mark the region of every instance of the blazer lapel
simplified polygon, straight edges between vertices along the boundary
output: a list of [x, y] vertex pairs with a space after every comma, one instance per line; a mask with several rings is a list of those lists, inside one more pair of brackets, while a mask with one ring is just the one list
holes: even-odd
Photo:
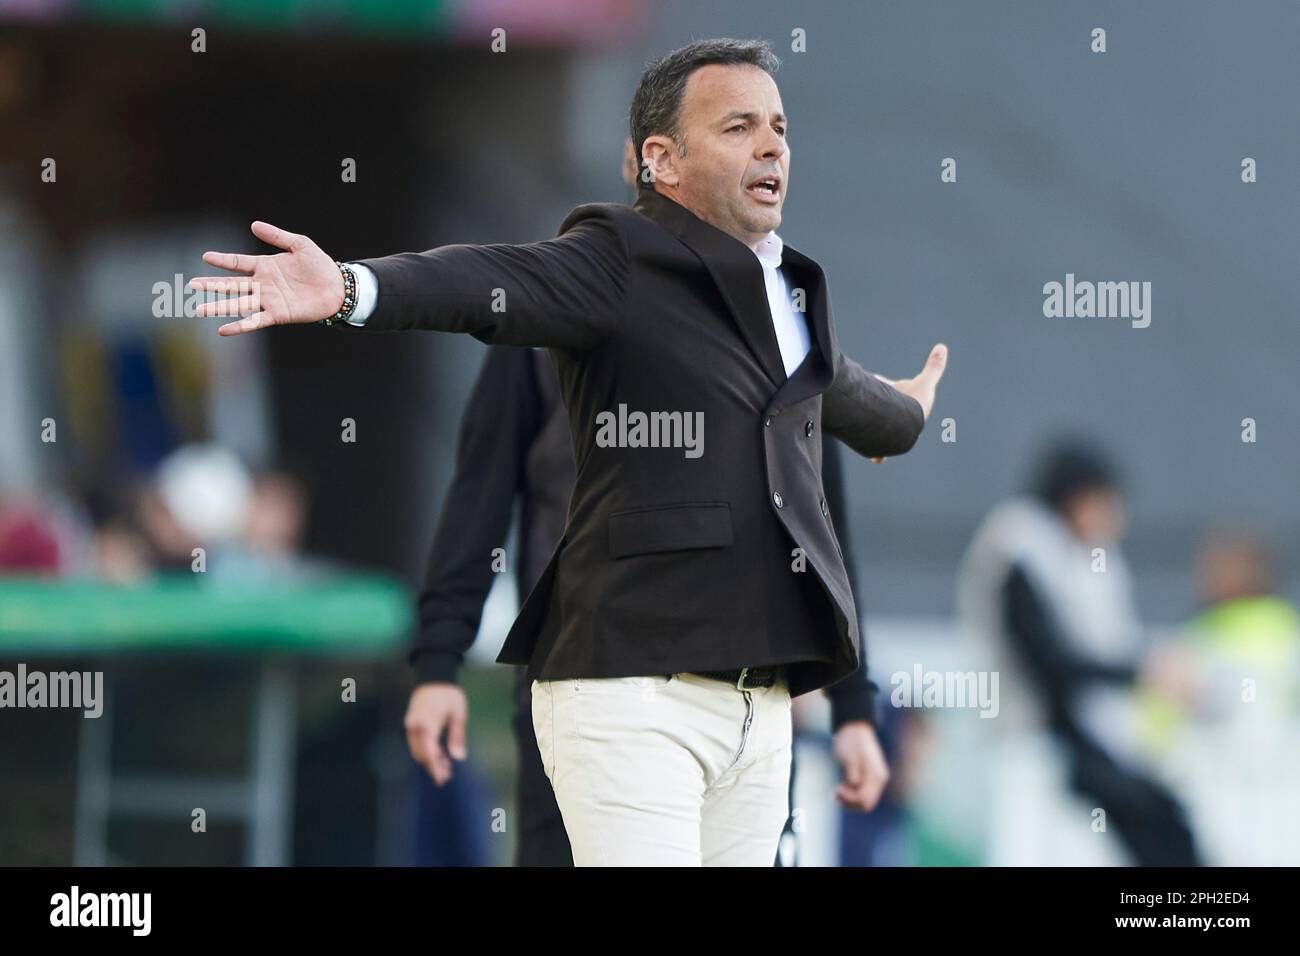
[[634, 208], [673, 233], [698, 256], [711, 275], [731, 313], [746, 343], [775, 387], [779, 389], [787, 380], [768, 303], [762, 267], [756, 255], [740, 241], [700, 219], [680, 204], [656, 192], [641, 190], [634, 204]]
[[825, 391], [834, 379], [834, 357], [838, 348], [830, 318], [829, 297], [824, 273], [816, 262], [785, 243], [782, 254], [782, 268], [786, 273], [788, 286], [792, 289], [798, 288], [804, 291], [805, 316], [808, 322], [812, 341], [809, 355], [773, 398], [775, 407], [785, 407]]

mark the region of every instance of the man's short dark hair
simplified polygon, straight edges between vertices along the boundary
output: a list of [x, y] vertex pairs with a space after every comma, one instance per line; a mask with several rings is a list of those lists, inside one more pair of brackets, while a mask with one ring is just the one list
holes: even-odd
[[646, 139], [653, 135], [667, 135], [677, 144], [680, 154], [685, 155], [679, 124], [680, 109], [689, 77], [695, 70], [708, 65], [750, 65], [761, 69], [771, 75], [779, 68], [780, 62], [766, 41], [718, 38], [694, 42], [667, 54], [649, 66], [642, 76], [632, 99], [629, 111], [629, 127], [638, 167], [637, 186], [641, 189], [654, 189], [641, 173], [645, 166], [640, 152]]

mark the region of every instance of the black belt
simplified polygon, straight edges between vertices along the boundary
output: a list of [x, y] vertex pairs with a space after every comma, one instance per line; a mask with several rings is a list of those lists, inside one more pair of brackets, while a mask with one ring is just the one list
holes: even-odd
[[771, 687], [782, 677], [783, 670], [780, 665], [772, 666], [750, 667], [714, 671], [692, 672], [704, 677], [725, 681], [741, 690]]

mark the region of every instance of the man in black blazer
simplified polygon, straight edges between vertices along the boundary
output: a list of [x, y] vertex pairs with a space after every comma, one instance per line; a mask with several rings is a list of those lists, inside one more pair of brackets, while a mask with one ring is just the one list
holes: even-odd
[[[718, 40], [690, 44], [648, 68], [631, 103], [630, 126], [645, 172], [635, 206], [588, 203], [568, 214], [555, 239], [522, 245], [456, 245], [345, 264], [335, 263], [308, 238], [255, 222], [254, 234], [285, 251], [275, 257], [206, 253], [204, 261], [248, 277], [192, 279], [195, 288], [221, 292], [256, 290], [220, 304], [226, 311], [255, 313], [220, 327], [222, 335], [328, 319], [355, 333], [417, 329], [467, 333], [486, 343], [548, 347], [557, 366], [574, 446], [577, 478], [563, 533], [497, 659], [530, 667], [539, 740], [578, 863], [770, 863], [788, 810], [789, 699], [851, 675], [858, 667], [858, 619], [821, 481], [822, 430], [872, 459], [903, 454], [914, 445], [932, 406], [947, 350], [937, 345], [917, 377], [892, 383], [865, 370], [838, 349], [825, 276], [817, 264], [776, 237], [789, 171], [786, 120], [774, 80], [775, 58], [762, 42]], [[666, 705], [638, 710], [637, 699]]]

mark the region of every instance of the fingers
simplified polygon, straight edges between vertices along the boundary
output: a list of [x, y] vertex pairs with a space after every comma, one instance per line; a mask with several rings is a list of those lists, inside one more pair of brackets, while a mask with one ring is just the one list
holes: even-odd
[[424, 740], [425, 766], [430, 772], [436, 785], [441, 787], [451, 779], [452, 773], [452, 763], [439, 744], [435, 735], [426, 734]]
[[[465, 741], [467, 716], [463, 708], [448, 708], [427, 696], [414, 698], [404, 722], [408, 745], [412, 758], [426, 770], [437, 786], [441, 787], [452, 778], [454, 770], [453, 759], [464, 760], [468, 755]], [[447, 745], [442, 744], [445, 730]]]
[[215, 276], [193, 277], [188, 283], [189, 287], [201, 291], [228, 294], [240, 294], [249, 292], [256, 287], [257, 280], [246, 276], [235, 277]]
[[854, 789], [858, 788], [866, 777], [865, 758], [845, 760], [842, 769], [844, 783]]
[[863, 789], [863, 802], [865, 810], [871, 810], [878, 804], [884, 793], [886, 780], [870, 780], [865, 783]]
[[195, 311], [197, 317], [221, 316], [234, 316], [246, 313], [261, 313], [261, 298], [259, 292], [255, 292], [235, 298], [199, 304]]
[[870, 756], [863, 748], [853, 733], [849, 732], [837, 754], [841, 767], [842, 779], [835, 792], [836, 799], [845, 807], [851, 809], [868, 809], [865, 803], [872, 780]]
[[407, 734], [408, 745], [412, 758], [424, 768], [439, 787], [450, 779], [452, 769], [450, 761], [443, 753], [438, 743], [438, 735], [425, 726], [409, 728]]
[[237, 321], [224, 324], [218, 328], [218, 333], [223, 336], [230, 336], [255, 331], [278, 324], [270, 313], [262, 311]]
[[883, 774], [871, 772], [865, 767], [851, 777], [846, 766], [844, 778], [835, 790], [835, 797], [841, 804], [852, 809], [869, 810], [873, 809], [882, 796], [889, 779], [888, 773]]
[[427, 771], [437, 786], [441, 787], [451, 778], [451, 763], [438, 744], [437, 735], [424, 730], [416, 732], [417, 736], [412, 745], [413, 756]]
[[[280, 249], [291, 252], [296, 250], [306, 240], [304, 236], [292, 233], [265, 222], [255, 221], [251, 227], [253, 234], [263, 241]], [[203, 261], [218, 268], [230, 271], [253, 272], [260, 256], [209, 251], [202, 254]]]
[[465, 714], [453, 713], [449, 720], [447, 734], [447, 748], [453, 758], [460, 760], [465, 760], [467, 756], [466, 737], [466, 728], [467, 720]]
[[257, 280], [246, 277], [197, 277], [190, 280], [189, 286], [200, 291], [237, 295], [238, 298], [199, 303], [194, 313], [199, 317], [224, 316], [235, 316], [244, 313], [256, 313], [262, 310], [259, 284]]
[[295, 251], [298, 246], [306, 237], [292, 233], [268, 223], [260, 221], [254, 221], [251, 225], [251, 230], [256, 237], [269, 244], [286, 251]]
[[202, 259], [207, 264], [230, 271], [251, 272], [255, 271], [256, 261], [259, 257], [250, 255], [209, 251], [203, 254]]
[[846, 783], [840, 783], [835, 792], [835, 799], [845, 808], [862, 811], [869, 811], [875, 808], [883, 793], [884, 788], [869, 781], [857, 786], [851, 786]]
[[918, 378], [928, 379], [930, 384], [936, 384], [942, 376], [946, 368], [948, 353], [947, 345], [938, 342], [933, 348]]

